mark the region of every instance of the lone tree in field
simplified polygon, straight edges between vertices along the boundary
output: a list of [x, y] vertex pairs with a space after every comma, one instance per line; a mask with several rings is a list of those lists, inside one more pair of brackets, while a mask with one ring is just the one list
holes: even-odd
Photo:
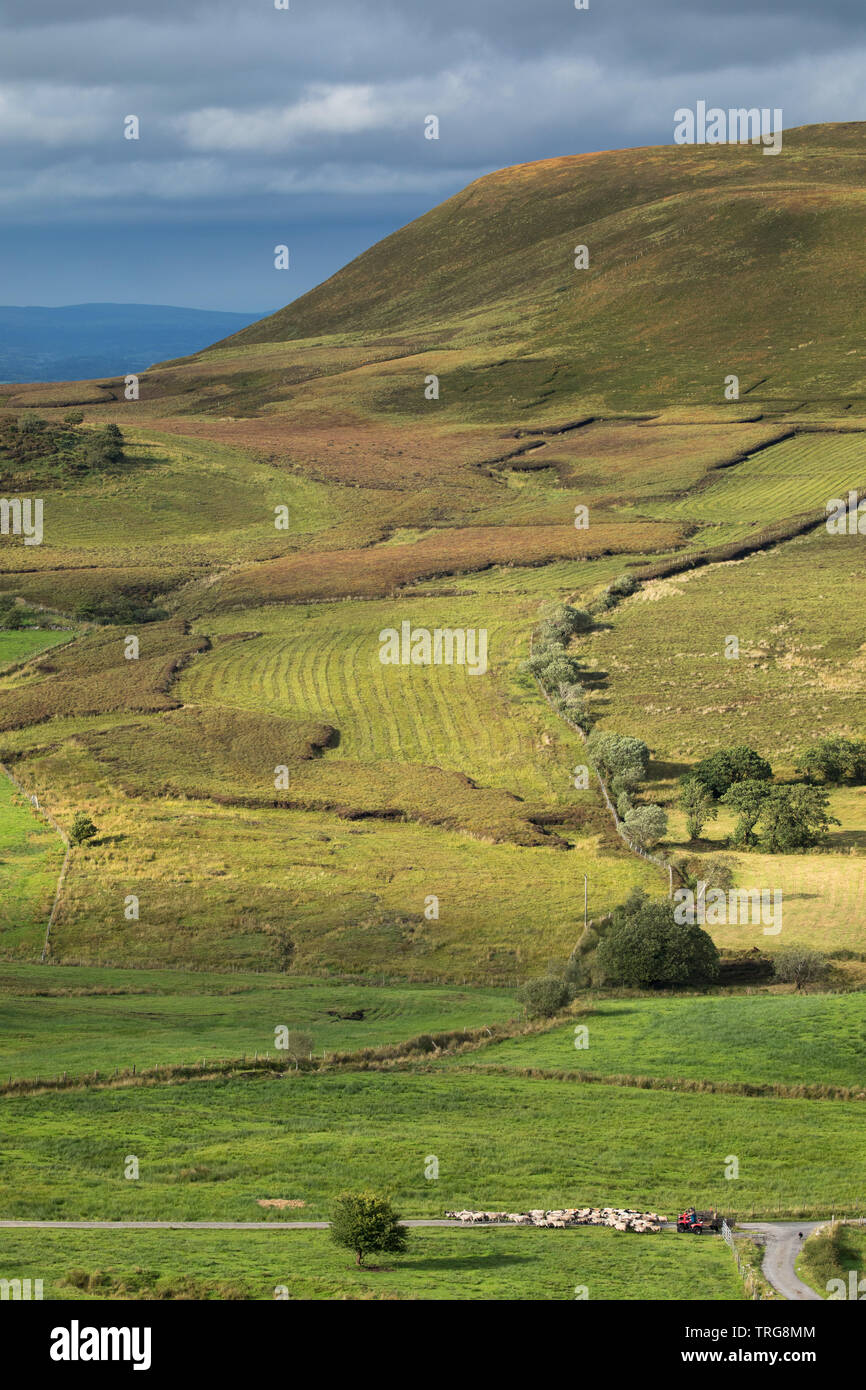
[[710, 936], [697, 925], [677, 922], [669, 901], [650, 900], [641, 890], [635, 890], [625, 903], [614, 910], [612, 923], [600, 942], [595, 959], [608, 983], [644, 988], [688, 984], [704, 987], [713, 983], [719, 971], [719, 953]]
[[371, 1192], [359, 1193], [343, 1192], [336, 1199], [330, 1215], [330, 1237], [337, 1245], [355, 1251], [356, 1265], [361, 1266], [367, 1254], [380, 1252], [403, 1253], [407, 1245], [407, 1231], [399, 1223], [399, 1216], [387, 1199]]
[[680, 808], [686, 813], [687, 831], [691, 842], [698, 839], [707, 821], [717, 819], [718, 809], [712, 793], [706, 785], [695, 778], [688, 778], [681, 785], [679, 800]]
[[783, 983], [794, 983], [798, 992], [806, 984], [822, 981], [828, 973], [829, 965], [824, 955], [818, 951], [806, 946], [793, 945], [775, 954], [773, 961], [775, 977]]
[[84, 812], [78, 812], [75, 817], [70, 830], [70, 839], [73, 845], [82, 845], [95, 837], [98, 832], [97, 828], [90, 817]]

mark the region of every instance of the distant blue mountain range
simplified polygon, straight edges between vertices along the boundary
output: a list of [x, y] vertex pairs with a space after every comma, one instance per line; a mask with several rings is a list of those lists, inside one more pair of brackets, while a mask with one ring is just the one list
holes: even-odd
[[191, 354], [235, 332], [264, 316], [263, 312], [247, 314], [156, 305], [97, 303], [58, 307], [0, 306], [0, 382], [65, 381], [138, 373], [157, 362]]

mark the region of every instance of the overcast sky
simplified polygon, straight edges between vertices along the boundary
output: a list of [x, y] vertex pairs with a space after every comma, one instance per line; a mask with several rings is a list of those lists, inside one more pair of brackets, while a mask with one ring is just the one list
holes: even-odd
[[[289, 10], [277, 10], [273, 0], [0, 0], [0, 304], [51, 304], [114, 300], [265, 312], [293, 299], [380, 238], [489, 170], [555, 155], [672, 141], [674, 109], [696, 103], [781, 107], [787, 127], [817, 121], [866, 119], [866, 23], [863, 0], [595, 0], [577, 11], [572, 0], [289, 0]], [[293, 261], [288, 272], [273, 269], [273, 247], [288, 243]], [[440, 120], [439, 141], [424, 139], [424, 118], [434, 113]], [[138, 116], [140, 139], [124, 139], [124, 118]]]

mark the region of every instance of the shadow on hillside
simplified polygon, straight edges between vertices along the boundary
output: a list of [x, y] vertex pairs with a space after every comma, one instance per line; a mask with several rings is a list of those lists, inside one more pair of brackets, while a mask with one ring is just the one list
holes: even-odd
[[596, 1009], [596, 1013], [605, 1017], [619, 1016], [632, 1014], [639, 1011], [633, 1006], [625, 1004], [616, 1004], [612, 1005], [605, 1001], [601, 1001], [600, 1006]]
[[691, 765], [687, 763], [660, 760], [656, 760], [651, 758], [648, 765], [647, 780], [652, 781], [674, 781], [681, 775], [689, 771]]
[[827, 840], [829, 847], [837, 852], [843, 852], [850, 847], [861, 849], [866, 847], [866, 831], [846, 829], [828, 834]]

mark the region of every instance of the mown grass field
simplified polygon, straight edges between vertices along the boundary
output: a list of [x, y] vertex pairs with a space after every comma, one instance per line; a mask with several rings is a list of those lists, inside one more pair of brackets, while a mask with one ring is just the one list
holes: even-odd
[[[575, 800], [570, 769], [580, 756], [581, 742], [539, 698], [533, 681], [520, 674], [519, 664], [529, 653], [529, 633], [537, 615], [537, 599], [509, 600], [487, 597], [425, 599], [272, 607], [204, 620], [198, 627], [213, 640], [212, 650], [190, 665], [181, 678], [178, 691], [184, 702], [229, 706], [325, 721], [339, 729], [339, 744], [327, 753], [327, 759], [418, 763], [462, 771], [484, 785], [503, 787], [523, 797], [557, 803]], [[395, 666], [381, 664], [379, 631], [399, 627], [406, 618], [414, 627], [487, 629], [488, 672], [473, 676], [465, 666]], [[244, 642], [216, 640], [251, 628], [260, 635]]]
[[[374, 1258], [375, 1269], [355, 1268], [350, 1254], [335, 1247], [325, 1232], [51, 1231], [3, 1230], [2, 1276], [43, 1278], [44, 1298], [74, 1301], [112, 1297], [170, 1297], [273, 1299], [277, 1288], [287, 1290], [289, 1300], [367, 1299], [512, 1300], [574, 1301], [578, 1294], [592, 1300], [739, 1300], [745, 1296], [732, 1259], [721, 1238], [694, 1239], [670, 1234], [644, 1239], [609, 1230], [587, 1228], [564, 1232], [514, 1229], [465, 1230], [415, 1228], [404, 1256]], [[89, 1292], [65, 1281], [68, 1272], [102, 1272], [105, 1282]]]
[[[0, 1034], [0, 1079], [54, 1075], [64, 1071], [73, 1075], [163, 1064], [281, 1054], [275, 1048], [275, 1028], [281, 1025], [311, 1034], [316, 1055], [396, 1042], [424, 1032], [477, 1027], [519, 1017], [521, 1011], [510, 992], [487, 989], [364, 985], [271, 974], [210, 974], [186, 971], [110, 970], [7, 964], [0, 966], [0, 990], [3, 996], [3, 1030]], [[47, 1049], [46, 1038], [57, 1041]], [[360, 1011], [362, 1018], [346, 1017]]]
[[34, 959], [42, 949], [47, 924], [65, 851], [63, 842], [21, 795], [7, 777], [0, 772], [0, 956], [23, 953]]
[[[444, 1210], [469, 1206], [509, 1210], [594, 1204], [621, 1204], [668, 1214], [685, 1199], [738, 1214], [862, 1209], [866, 1162], [862, 1141], [862, 1102], [760, 1098], [661, 1091], [430, 1068], [426, 1070], [311, 1073], [35, 1094], [4, 1101], [7, 1136], [0, 1173], [0, 1211], [15, 1219], [260, 1219], [259, 1199], [302, 1199], [309, 1219], [325, 1218], [333, 1196], [348, 1185], [390, 1192], [406, 1216], [441, 1216]], [[124, 1178], [126, 1155], [139, 1158], [139, 1179]], [[729, 1154], [739, 1157], [739, 1179], [724, 1179]], [[429, 1155], [439, 1158], [439, 1179], [424, 1178]]]
[[[549, 1070], [588, 1070], [600, 1076], [622, 1075], [762, 1084], [863, 1086], [866, 1061], [866, 995], [860, 992], [840, 996], [785, 994], [650, 999], [629, 997], [593, 1002], [570, 1023], [544, 1032], [494, 1043], [447, 1065], [533, 1067]], [[586, 1028], [586, 1046], [577, 1047], [577, 1027]]]
[[659, 516], [697, 521], [711, 525], [730, 522], [760, 525], [799, 512], [823, 512], [831, 498], [847, 499], [848, 489], [866, 488], [866, 438], [861, 434], [805, 434], [783, 440], [730, 467], [721, 468], [706, 486], [690, 490], [684, 497], [652, 505], [650, 511]]

